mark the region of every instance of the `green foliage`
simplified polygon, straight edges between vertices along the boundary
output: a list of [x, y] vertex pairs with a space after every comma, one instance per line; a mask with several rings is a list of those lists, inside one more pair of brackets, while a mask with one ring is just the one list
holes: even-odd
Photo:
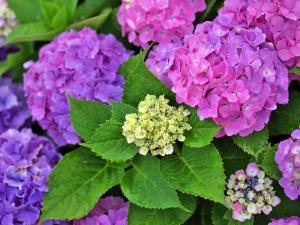
[[219, 126], [209, 119], [202, 121], [198, 119], [197, 113], [195, 109], [191, 109], [191, 114], [189, 119], [189, 123], [192, 127], [191, 131], [187, 132], [185, 142], [184, 142], [186, 146], [198, 148], [203, 147], [207, 145], [212, 141], [215, 136], [217, 132], [221, 127]]
[[128, 144], [126, 139], [122, 133], [122, 128], [125, 118], [126, 114], [133, 112], [137, 112], [135, 108], [129, 105], [122, 103], [112, 103], [112, 118], [99, 126], [96, 130], [94, 134], [87, 142], [81, 145], [91, 148], [91, 150], [104, 159], [109, 161], [116, 162], [126, 161], [133, 158], [138, 151], [137, 147], [133, 144]]
[[122, 75], [126, 78], [126, 82], [124, 92], [123, 100], [124, 102], [132, 105], [137, 106], [139, 102], [143, 100], [147, 94], [154, 95], [158, 96], [163, 95], [170, 100], [174, 100], [174, 94], [159, 81], [148, 69], [145, 65], [144, 60], [144, 54], [143, 52], [139, 54], [132, 57], [126, 62], [121, 66], [120, 71]]
[[38, 22], [42, 20], [42, 15], [39, 4], [38, 0], [8, 0], [9, 5], [10, 7], [15, 13], [19, 23], [24, 24]]
[[175, 190], [171, 186], [162, 176], [160, 170], [160, 161], [156, 158], [149, 154], [146, 156], [137, 156], [132, 163], [133, 168], [127, 171], [122, 179], [121, 184], [121, 188], [124, 195], [133, 203], [141, 207], [152, 209], [180, 208], [186, 210], [180, 201]]
[[106, 105], [99, 102], [89, 101], [78, 100], [72, 97], [73, 96], [69, 96], [70, 110], [71, 122], [78, 135], [87, 140], [91, 137], [99, 126], [99, 125], [103, 123], [110, 118], [112, 114], [111, 113], [109, 106]]
[[243, 223], [232, 219], [231, 211], [225, 207], [219, 204], [215, 204], [212, 209], [212, 219], [213, 225], [253, 225], [254, 221], [254, 217], [253, 217], [249, 220], [247, 220], [244, 222]]
[[268, 146], [264, 152], [262, 154], [262, 160], [259, 164], [266, 173], [269, 176], [273, 179], [278, 180], [281, 176], [281, 174], [275, 161], [275, 154], [277, 150], [277, 145], [275, 146]]
[[123, 169], [112, 168], [106, 165], [108, 164], [85, 149], [81, 148], [66, 155], [64, 157], [56, 166], [50, 176], [48, 184], [49, 192], [44, 195], [43, 207], [41, 219], [43, 221], [53, 219], [63, 220], [66, 219], [77, 219], [87, 214], [93, 207], [104, 193], [113, 186], [118, 184], [123, 174]]
[[178, 208], [164, 209], [150, 209], [142, 208], [133, 204], [132, 203], [129, 209], [128, 221], [128, 225], [180, 225], [184, 223], [192, 214], [195, 211], [197, 203], [196, 198], [186, 195], [179, 195], [182, 204], [191, 212], [187, 212], [183, 210]]
[[300, 68], [298, 67], [297, 67], [290, 69], [289, 72], [292, 73], [299, 75], [300, 75]]
[[250, 160], [251, 156], [246, 153], [236, 145], [234, 143], [231, 138], [225, 137], [224, 138], [218, 139], [215, 143], [216, 147], [217, 147], [221, 155], [223, 162], [226, 176], [229, 177], [230, 175], [235, 173], [235, 171], [246, 168], [246, 167]]
[[290, 91], [289, 103], [286, 105], [282, 105], [278, 106], [278, 109], [272, 113], [271, 119], [269, 125], [270, 134], [273, 135], [278, 135], [283, 134], [290, 135], [290, 133], [299, 127], [300, 121], [300, 93], [296, 91]]
[[235, 136], [233, 138], [234, 143], [247, 153], [257, 158], [260, 153], [266, 149], [268, 144], [269, 132], [267, 126], [265, 129], [259, 132], [255, 132], [245, 137]]
[[202, 22], [205, 21], [205, 20], [209, 14], [213, 9], [217, 1], [218, 0], [207, 0], [207, 2], [206, 0], [207, 6], [205, 10], [202, 14], [201, 16], [201, 20]]
[[210, 200], [224, 204], [225, 176], [221, 158], [217, 150], [213, 145], [210, 145], [205, 147], [196, 149], [185, 147], [183, 148], [182, 155], [166, 157], [165, 156], [161, 162], [161, 171], [166, 180], [174, 187], [180, 191], [186, 193], [205, 198]]

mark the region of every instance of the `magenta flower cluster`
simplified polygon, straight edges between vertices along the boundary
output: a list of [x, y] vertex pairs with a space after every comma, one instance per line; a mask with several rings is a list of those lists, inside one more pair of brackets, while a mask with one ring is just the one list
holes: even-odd
[[293, 67], [297, 66], [300, 67], [300, 2], [292, 0], [247, 0], [249, 1], [241, 0], [226, 0], [223, 8], [219, 11], [219, 15], [217, 21], [226, 26], [233, 27], [241, 27], [252, 28], [257, 27], [261, 28], [266, 35], [268, 41], [272, 42], [276, 49], [281, 60], [289, 67]]
[[270, 223], [267, 225], [300, 225], [300, 217], [293, 216], [293, 217], [286, 218], [282, 218], [280, 219], [274, 220]]
[[282, 173], [282, 177], [279, 182], [280, 186], [284, 189], [285, 194], [292, 200], [297, 200], [300, 195], [300, 128], [292, 133], [290, 138], [281, 142], [280, 143], [277, 151], [275, 155], [275, 160], [278, 165], [280, 170]]
[[6, 131], [7, 129], [12, 128], [18, 129], [25, 125], [25, 123], [30, 117], [30, 113], [27, 108], [26, 101], [22, 87], [22, 85], [18, 84], [13, 84], [10, 78], [0, 78], [0, 134]]
[[30, 129], [24, 129], [20, 131], [14, 129], [10, 129], [0, 135], [0, 225], [28, 225], [37, 224], [40, 215], [42, 203], [43, 193], [47, 192], [46, 182], [51, 171], [56, 162], [60, 159], [60, 155], [55, 148], [53, 143], [46, 138], [34, 135]]
[[100, 200], [91, 212], [85, 217], [79, 220], [73, 222], [73, 225], [127, 225], [127, 219], [129, 204], [129, 202], [125, 202], [122, 198], [118, 197], [107, 197], [100, 199]]
[[33, 118], [38, 121], [41, 126], [48, 131], [48, 133], [60, 147], [68, 143], [73, 144], [78, 143], [80, 139], [72, 127], [69, 116], [69, 106], [67, 97], [67, 93], [78, 99], [99, 101], [108, 104], [109, 100], [120, 101], [122, 97], [124, 78], [118, 74], [118, 69], [120, 65], [128, 59], [131, 53], [124, 48], [121, 43], [117, 41], [113, 35], [98, 35], [93, 29], [85, 28], [80, 31], [71, 31], [62, 33], [51, 42], [43, 47], [39, 53], [39, 58], [37, 62], [29, 62], [24, 65], [28, 70], [24, 76], [24, 88], [26, 92], [28, 105], [32, 113]]
[[122, 28], [123, 35], [128, 34], [129, 43], [131, 42], [138, 46], [145, 48], [149, 45], [147, 44], [152, 41], [160, 43], [167, 43], [174, 39], [181, 39], [186, 35], [192, 33], [194, 28], [193, 23], [196, 13], [206, 10], [206, 5], [204, 0], [179, 0], [181, 1], [173, 0], [122, 0], [122, 3], [117, 15], [118, 16], [118, 20]]
[[176, 93], [177, 103], [184, 103], [193, 107], [198, 107], [198, 115], [201, 120], [210, 118], [223, 127], [218, 134], [218, 136], [226, 135], [230, 136], [235, 135], [246, 136], [253, 132], [262, 130], [269, 120], [271, 112], [277, 108], [277, 104], [286, 104], [288, 100], [288, 71], [278, 57], [273, 47], [265, 41], [265, 34], [259, 29], [229, 28], [214, 22], [206, 22], [199, 25], [193, 35], [187, 35], [181, 44], [177, 42], [159, 45], [151, 52], [146, 63], [150, 70]]

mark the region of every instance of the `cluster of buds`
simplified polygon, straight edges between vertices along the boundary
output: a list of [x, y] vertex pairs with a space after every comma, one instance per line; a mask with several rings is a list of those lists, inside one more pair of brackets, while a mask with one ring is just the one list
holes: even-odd
[[247, 165], [246, 171], [242, 170], [236, 171], [234, 175], [231, 175], [229, 180], [227, 184], [227, 195], [225, 198], [226, 203], [230, 206], [233, 211], [233, 215], [232, 218], [242, 222], [251, 218], [252, 214], [261, 214], [262, 212], [267, 215], [272, 211], [272, 207], [276, 206], [280, 203], [280, 199], [276, 196], [272, 186], [272, 181], [267, 177], [266, 177], [264, 172], [257, 167], [256, 163], [251, 163]]
[[152, 155], [160, 155], [162, 156], [172, 154], [174, 150], [173, 145], [177, 140], [181, 142], [185, 140], [184, 132], [192, 128], [188, 122], [189, 111], [185, 109], [181, 106], [178, 108], [168, 105], [169, 101], [162, 96], [158, 97], [151, 95], [147, 95], [144, 101], [141, 101], [138, 106], [138, 112], [126, 115], [126, 120], [123, 126], [123, 134], [126, 138], [128, 143], [134, 143], [140, 148], [139, 153], [145, 156], [150, 151]]
[[4, 46], [6, 41], [6, 37], [17, 24], [16, 16], [15, 16], [14, 12], [10, 9], [6, 0], [0, 0], [0, 47]]

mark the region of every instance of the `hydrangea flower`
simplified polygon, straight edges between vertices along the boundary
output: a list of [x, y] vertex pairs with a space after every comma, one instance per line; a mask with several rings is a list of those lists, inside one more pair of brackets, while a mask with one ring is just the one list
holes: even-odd
[[283, 218], [275, 220], [271, 220], [273, 221], [267, 225], [300, 225], [300, 217], [293, 216], [288, 218]]
[[133, 143], [140, 147], [139, 152], [140, 154], [145, 155], [150, 151], [152, 155], [160, 155], [162, 156], [172, 154], [174, 150], [172, 145], [179, 141], [184, 141], [185, 139], [184, 132], [191, 129], [188, 119], [190, 112], [181, 106], [179, 108], [173, 107], [168, 104], [169, 101], [162, 96], [158, 98], [153, 95], [147, 95], [144, 101], [141, 101], [138, 106], [138, 113], [126, 114], [126, 119], [123, 126], [123, 134], [126, 138], [128, 143]]
[[293, 67], [297, 66], [300, 67], [300, 2], [291, 0], [247, 0], [249, 1], [241, 0], [226, 0], [223, 8], [219, 11], [219, 15], [217, 21], [222, 24], [231, 27], [258, 27], [262, 29], [267, 36], [267, 40], [273, 43], [277, 50], [280, 58], [288, 67]]
[[233, 211], [232, 218], [241, 222], [250, 219], [253, 214], [259, 214], [263, 213], [267, 215], [272, 211], [272, 207], [276, 206], [280, 203], [280, 199], [276, 196], [272, 186], [272, 181], [267, 177], [266, 177], [264, 172], [257, 167], [256, 163], [251, 163], [247, 165], [246, 171], [242, 170], [236, 171], [234, 175], [231, 175], [229, 180], [227, 184], [227, 195], [225, 198], [226, 203], [230, 206]]
[[187, 34], [191, 34], [194, 28], [193, 23], [195, 19], [195, 13], [205, 11], [206, 5], [204, 0], [179, 0], [181, 1], [173, 0], [122, 0], [122, 3], [117, 15], [120, 24], [122, 28], [123, 36], [128, 32], [129, 42], [133, 43], [138, 46], [145, 48], [147, 47], [149, 42], [154, 41], [160, 43], [167, 43], [173, 39], [182, 38]]
[[151, 52], [147, 61], [148, 67], [157, 77], [168, 85], [176, 95], [178, 103], [184, 103], [193, 107], [198, 107], [198, 115], [202, 121], [207, 118], [211, 118], [218, 124], [224, 126], [217, 135], [220, 136], [226, 135], [230, 136], [238, 134], [241, 136], [246, 136], [253, 132], [262, 130], [269, 120], [271, 112], [277, 108], [277, 104], [286, 104], [288, 101], [288, 70], [281, 62], [272, 46], [265, 42], [265, 36], [259, 28], [253, 29], [247, 29], [241, 28], [237, 29], [227, 28], [215, 22], [205, 22], [197, 27], [196, 32], [192, 35], [186, 36], [182, 44], [172, 50], [173, 46], [159, 45]]
[[68, 93], [75, 98], [83, 100], [92, 100], [107, 103], [111, 100], [116, 101], [120, 101], [122, 97], [124, 78], [118, 72], [119, 66], [128, 59], [131, 53], [124, 48], [121, 43], [117, 41], [113, 35], [98, 35], [93, 29], [85, 28], [80, 31], [70, 31], [62, 33], [49, 44], [45, 45], [39, 52], [39, 58], [37, 62], [29, 62], [24, 65], [28, 70], [24, 76], [24, 88], [28, 97], [27, 102], [33, 116], [55, 141], [60, 146], [67, 144], [65, 143], [75, 144], [79, 142], [79, 138], [72, 127], [69, 117], [69, 109], [68, 100], [66, 94]]
[[290, 138], [279, 143], [277, 151], [275, 155], [275, 160], [278, 165], [280, 170], [282, 173], [282, 177], [279, 182], [280, 186], [284, 188], [285, 194], [292, 200], [297, 200], [300, 195], [300, 128], [293, 132]]
[[43, 193], [47, 192], [46, 182], [51, 171], [56, 162], [60, 159], [60, 155], [55, 148], [54, 144], [46, 138], [34, 135], [30, 129], [24, 129], [21, 131], [14, 129], [10, 129], [0, 135], [0, 224], [5, 225], [10, 225], [14, 224], [23, 225], [28, 225], [37, 224], [41, 210]]
[[0, 0], [0, 47], [4, 46], [6, 42], [6, 37], [17, 24], [16, 16], [15, 16], [14, 12], [10, 9], [8, 5], [7, 0]]
[[129, 205], [130, 203], [129, 202], [125, 202], [122, 198], [118, 197], [107, 197], [100, 199], [100, 200], [91, 212], [85, 217], [79, 220], [74, 221], [72, 225], [127, 225], [127, 218]]
[[11, 128], [20, 129], [30, 117], [30, 113], [27, 108], [26, 101], [22, 87], [22, 85], [18, 84], [13, 84], [10, 78], [2, 77], [0, 79], [0, 134], [6, 131], [7, 129]]

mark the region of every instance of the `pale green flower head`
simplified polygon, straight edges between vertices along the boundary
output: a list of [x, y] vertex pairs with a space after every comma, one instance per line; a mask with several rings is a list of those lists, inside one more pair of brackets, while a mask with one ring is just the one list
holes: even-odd
[[173, 145], [178, 141], [183, 142], [185, 139], [184, 132], [193, 129], [188, 122], [189, 111], [185, 109], [181, 106], [177, 108], [169, 105], [169, 100], [165, 99], [164, 96], [157, 97], [153, 95], [147, 95], [145, 99], [138, 104], [138, 112], [126, 115], [126, 119], [122, 128], [123, 130], [123, 134], [126, 138], [128, 143], [133, 143], [140, 147], [139, 152], [140, 154], [145, 155], [150, 151], [152, 155], [160, 155], [162, 156], [172, 154], [174, 150]]
[[6, 38], [11, 31], [17, 24], [17, 20], [15, 15], [13, 11], [10, 9], [6, 0], [0, 0], [0, 41], [0, 47], [4, 46], [5, 44]]

